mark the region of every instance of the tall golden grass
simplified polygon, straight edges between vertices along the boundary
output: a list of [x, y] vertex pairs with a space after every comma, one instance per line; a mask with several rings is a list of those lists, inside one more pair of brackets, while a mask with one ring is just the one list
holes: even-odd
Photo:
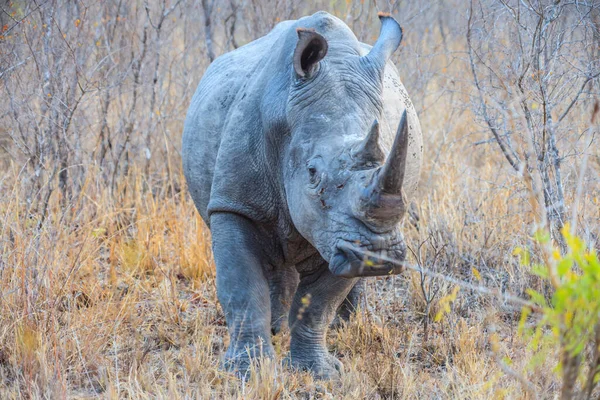
[[[418, 274], [369, 280], [367, 298], [373, 307], [370, 314], [358, 313], [348, 325], [330, 333], [330, 345], [343, 361], [346, 372], [340, 382], [316, 382], [307, 374], [288, 370], [280, 363], [286, 354], [289, 338], [286, 332], [274, 338], [278, 359], [264, 363], [246, 383], [219, 369], [220, 357], [228, 340], [225, 322], [216, 298], [209, 234], [186, 192], [180, 172], [175, 177], [161, 176], [150, 183], [137, 168], [113, 190], [104, 185], [90, 169], [81, 193], [68, 208], [63, 208], [58, 190], [50, 197], [48, 218], [39, 228], [37, 216], [30, 214], [21, 193], [19, 169], [13, 165], [2, 182], [1, 223], [2, 254], [0, 316], [0, 398], [130, 397], [135, 398], [293, 398], [297, 397], [362, 398], [466, 398], [527, 397], [495, 361], [497, 354], [511, 359], [511, 368], [523, 372], [529, 354], [517, 336], [518, 310], [468, 292], [460, 293], [451, 311], [441, 322], [433, 322], [427, 343], [423, 341], [422, 319], [434, 316], [439, 301], [452, 287], [441, 281], [441, 294], [434, 301], [430, 316], [423, 315], [425, 303], [420, 291]], [[442, 151], [435, 161], [426, 156], [424, 178], [420, 196], [418, 229], [406, 222], [407, 241], [414, 248], [428, 237], [445, 245], [444, 271], [450, 275], [519, 293], [536, 282], [511, 255], [513, 247], [528, 243], [528, 224], [534, 218], [518, 192], [521, 178], [499, 174], [494, 156], [476, 148], [470, 164], [457, 151]], [[556, 382], [547, 369], [554, 357], [549, 353], [547, 362], [531, 372], [529, 378], [551, 393]], [[435, 125], [438, 119], [424, 117], [422, 122], [426, 132], [442, 128]], [[468, 122], [466, 117], [448, 136], [455, 137]], [[496, 349], [492, 352], [491, 339], [496, 338]]]

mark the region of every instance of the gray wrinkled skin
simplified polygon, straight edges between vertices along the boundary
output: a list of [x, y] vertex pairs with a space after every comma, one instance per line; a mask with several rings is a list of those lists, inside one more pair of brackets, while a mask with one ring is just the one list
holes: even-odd
[[[405, 245], [400, 229], [401, 211], [386, 209], [388, 217], [373, 217], [365, 211], [377, 182], [384, 160], [360, 160], [354, 154], [377, 119], [380, 127], [379, 145], [384, 157], [389, 155], [404, 110], [407, 116], [408, 142], [402, 191], [405, 200], [413, 196], [418, 182], [422, 150], [421, 130], [416, 113], [392, 63], [386, 59], [380, 62], [367, 57], [372, 47], [359, 42], [342, 20], [323, 12], [278, 24], [268, 35], [216, 59], [205, 73], [192, 100], [186, 119], [183, 137], [183, 166], [191, 195], [200, 214], [211, 230], [217, 273], [218, 298], [225, 314], [231, 339], [225, 357], [226, 367], [243, 372], [247, 369], [250, 357], [274, 355], [270, 334], [278, 332], [287, 317], [291, 333], [291, 364], [299, 368], [308, 369], [321, 378], [334, 378], [341, 370], [341, 363], [326, 350], [325, 335], [338, 309], [345, 319], [359, 296], [351, 291], [360, 277], [401, 272], [384, 265], [371, 266], [370, 272], [365, 272], [362, 256], [344, 249], [344, 244], [351, 244], [399, 259], [405, 258]], [[313, 29], [325, 39], [328, 48], [324, 58], [310, 66], [303, 78], [294, 67], [293, 55], [300, 43], [297, 28]], [[392, 18], [382, 16], [382, 31], [377, 43], [387, 57], [397, 48], [401, 37], [400, 28]], [[402, 195], [385, 195], [395, 204], [401, 204]]]

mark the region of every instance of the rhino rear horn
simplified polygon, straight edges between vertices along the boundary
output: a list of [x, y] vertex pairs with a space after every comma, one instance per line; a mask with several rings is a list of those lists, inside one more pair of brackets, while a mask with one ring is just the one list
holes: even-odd
[[318, 64], [325, 56], [328, 49], [328, 43], [324, 37], [312, 29], [301, 28], [297, 28], [298, 40], [293, 57], [293, 66], [296, 73], [299, 77], [306, 78], [311, 77], [318, 68]]
[[379, 37], [369, 53], [363, 57], [370, 62], [366, 63], [379, 71], [381, 76], [387, 62], [399, 46], [403, 37], [403, 31], [398, 22], [388, 13], [379, 13], [378, 15], [381, 22], [381, 28]]
[[375, 120], [367, 136], [359, 145], [353, 153], [353, 157], [365, 163], [373, 163], [382, 162], [385, 160], [385, 156], [379, 145], [380, 128], [378, 120]]

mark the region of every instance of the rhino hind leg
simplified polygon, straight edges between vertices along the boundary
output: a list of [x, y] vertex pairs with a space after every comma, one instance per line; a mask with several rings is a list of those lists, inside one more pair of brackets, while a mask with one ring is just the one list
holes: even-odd
[[271, 341], [270, 325], [271, 321], [271, 308], [269, 298], [269, 285], [263, 266], [267, 263], [262, 258], [262, 249], [258, 233], [251, 222], [242, 216], [226, 213], [214, 213], [211, 217], [211, 226], [214, 255], [217, 273], [216, 281], [218, 298], [224, 312], [230, 337], [230, 342], [224, 358], [224, 365], [226, 369], [237, 372], [241, 376], [246, 375], [253, 360], [262, 357], [274, 357], [274, 351]]
[[299, 275], [294, 266], [290, 268], [286, 268], [273, 270], [270, 275], [269, 280], [271, 303], [271, 332], [273, 335], [278, 334], [286, 323], [293, 298], [299, 283]]
[[328, 352], [326, 345], [326, 334], [339, 306], [355, 283], [357, 279], [351, 279], [336, 277], [329, 271], [327, 263], [323, 263], [318, 273], [302, 277], [292, 304], [289, 319], [291, 334], [290, 352], [292, 366], [304, 370], [310, 370], [318, 379], [330, 379], [339, 377], [343, 369], [340, 361]]
[[359, 309], [364, 311], [367, 309], [366, 304], [366, 300], [364, 295], [365, 289], [365, 280], [360, 278], [347, 295], [338, 309], [334, 320], [331, 326], [333, 328], [340, 328], [344, 323], [348, 323], [352, 315]]

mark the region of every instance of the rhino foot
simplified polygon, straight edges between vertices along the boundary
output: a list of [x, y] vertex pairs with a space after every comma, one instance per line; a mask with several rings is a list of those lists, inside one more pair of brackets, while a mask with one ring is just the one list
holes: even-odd
[[258, 364], [262, 358], [274, 358], [274, 351], [272, 345], [269, 344], [264, 346], [251, 343], [244, 345], [238, 342], [233, 346], [230, 345], [224, 357], [223, 368], [228, 371], [234, 373], [239, 377], [243, 379], [247, 377], [253, 364]]
[[313, 376], [317, 379], [328, 380], [340, 379], [344, 371], [343, 364], [334, 356], [328, 353], [327, 354], [317, 355], [310, 357], [294, 357], [292, 354], [291, 361], [291, 366], [296, 369], [303, 371], [310, 371]]

